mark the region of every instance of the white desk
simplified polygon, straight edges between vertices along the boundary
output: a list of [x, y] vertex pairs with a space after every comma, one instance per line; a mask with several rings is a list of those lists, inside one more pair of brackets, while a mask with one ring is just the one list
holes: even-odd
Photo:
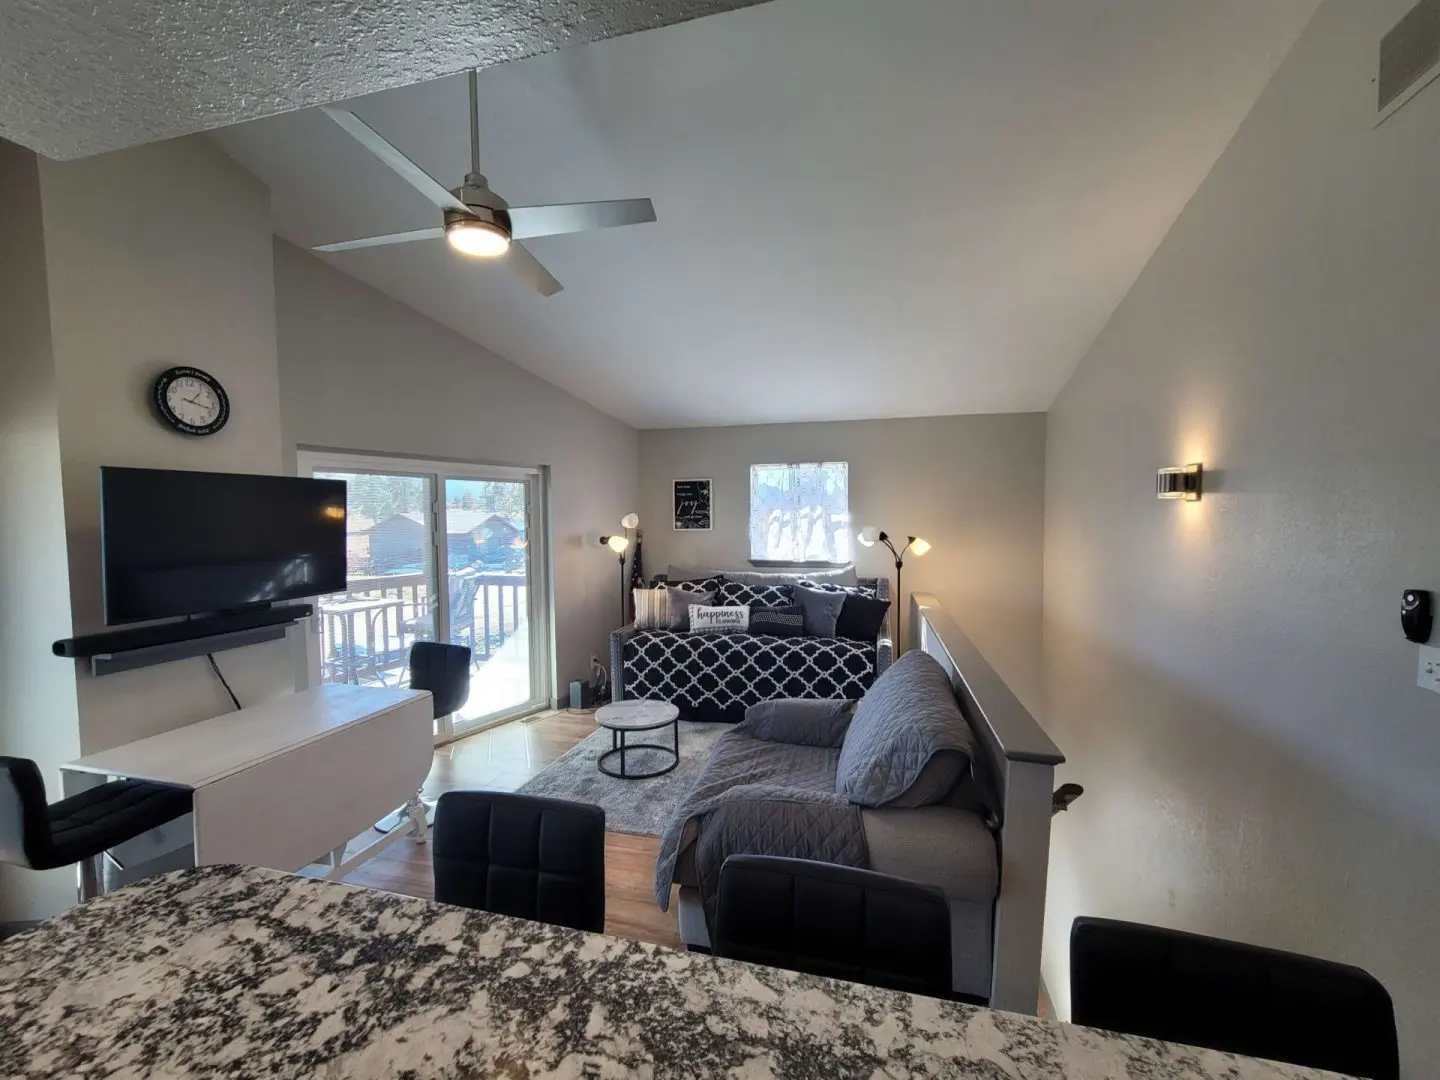
[[[112, 776], [149, 780], [193, 789], [193, 855], [197, 865], [234, 863], [295, 872], [331, 853], [330, 878], [339, 877], [407, 833], [424, 843], [425, 817], [417, 796], [433, 758], [433, 706], [429, 692], [337, 685], [319, 687], [86, 756], [61, 767], [66, 795]], [[343, 859], [344, 844], [404, 803], [409, 822], [348, 859]]]

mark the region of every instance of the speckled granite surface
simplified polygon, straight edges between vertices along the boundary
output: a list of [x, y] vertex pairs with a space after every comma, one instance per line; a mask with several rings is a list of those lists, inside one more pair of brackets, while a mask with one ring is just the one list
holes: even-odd
[[178, 872], [109, 895], [0, 946], [0, 1075], [34, 1077], [414, 1078], [445, 1077], [957, 1077], [1062, 1080], [1295, 1080], [1324, 1074], [836, 982], [254, 869], [210, 867]]

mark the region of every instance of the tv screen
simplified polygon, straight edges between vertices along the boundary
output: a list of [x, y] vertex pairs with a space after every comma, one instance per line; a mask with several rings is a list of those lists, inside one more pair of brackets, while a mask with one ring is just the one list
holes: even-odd
[[215, 612], [345, 590], [346, 580], [346, 484], [342, 481], [292, 477], [101, 467], [101, 537], [105, 618], [110, 625], [176, 616]]

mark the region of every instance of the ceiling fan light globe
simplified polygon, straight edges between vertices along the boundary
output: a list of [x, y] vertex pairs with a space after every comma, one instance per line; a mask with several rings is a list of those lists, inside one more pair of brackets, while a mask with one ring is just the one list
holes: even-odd
[[466, 220], [452, 220], [446, 224], [446, 238], [451, 247], [462, 254], [472, 257], [495, 258], [505, 254], [510, 244], [510, 235], [497, 225], [476, 219]]

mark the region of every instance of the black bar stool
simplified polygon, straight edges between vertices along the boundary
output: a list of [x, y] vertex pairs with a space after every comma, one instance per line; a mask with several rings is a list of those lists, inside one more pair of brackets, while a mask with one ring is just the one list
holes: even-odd
[[[468, 700], [470, 689], [472, 650], [467, 647], [427, 641], [416, 641], [408, 654], [409, 689], [431, 691], [433, 702], [433, 715], [436, 720], [457, 711]], [[389, 814], [374, 826], [377, 832], [388, 834], [400, 825], [405, 816], [406, 808], [401, 808]], [[434, 822], [435, 800], [422, 798], [417, 791], [416, 798], [406, 806], [417, 814], [423, 806], [428, 826]], [[344, 857], [342, 849], [335, 857]]]
[[107, 782], [49, 805], [41, 773], [34, 760], [0, 755], [0, 862], [42, 871], [76, 863], [79, 871], [79, 891], [82, 902], [100, 893], [99, 857], [107, 850], [191, 812], [191, 790], [140, 780], [123, 779]]
[[598, 806], [510, 793], [454, 791], [441, 795], [437, 805], [432, 852], [436, 901], [593, 932], [603, 932], [605, 916], [605, 812]]
[[1397, 1036], [1391, 999], [1380, 982], [1360, 968], [1303, 955], [1136, 923], [1082, 916], [1073, 921], [1070, 946], [1073, 1023], [1379, 1080], [1399, 1080]]
[[714, 944], [718, 956], [934, 997], [952, 997], [950, 908], [940, 888], [870, 871], [801, 859], [733, 854], [722, 864]]

